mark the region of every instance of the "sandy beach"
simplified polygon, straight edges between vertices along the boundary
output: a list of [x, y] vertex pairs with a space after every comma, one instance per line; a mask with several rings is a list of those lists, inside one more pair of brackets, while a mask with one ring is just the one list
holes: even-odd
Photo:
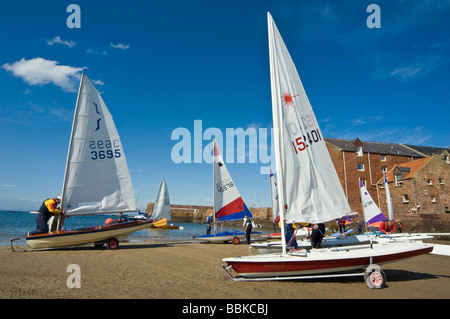
[[[28, 247], [18, 246], [15, 253], [7, 246], [0, 247], [0, 299], [69, 299], [82, 298], [164, 299], [324, 299], [329, 298], [362, 299], [392, 298], [401, 299], [446, 299], [450, 297], [450, 257], [435, 255], [424, 255], [382, 266], [387, 278], [387, 286], [383, 289], [370, 289], [366, 287], [362, 277], [354, 277], [334, 279], [306, 280], [291, 282], [282, 281], [274, 282], [234, 282], [228, 278], [220, 266], [222, 258], [249, 254], [248, 245], [184, 243], [152, 244], [132, 244], [122, 243], [118, 250], [96, 249], [92, 246], [46, 251], [24, 251]], [[68, 288], [67, 279], [73, 273], [66, 271], [71, 264], [79, 265], [80, 288]]]

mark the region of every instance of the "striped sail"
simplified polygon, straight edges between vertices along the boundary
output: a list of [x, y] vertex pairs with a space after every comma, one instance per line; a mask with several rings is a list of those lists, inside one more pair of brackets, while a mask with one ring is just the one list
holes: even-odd
[[359, 180], [360, 188], [361, 200], [363, 209], [364, 219], [367, 224], [373, 227], [378, 227], [382, 221], [386, 219], [384, 215], [374, 201], [364, 185], [361, 180]]
[[222, 221], [243, 219], [245, 216], [252, 217], [251, 213], [244, 202], [227, 169], [218, 148], [215, 139], [214, 142], [214, 159], [213, 163], [214, 193], [214, 204], [215, 218]]

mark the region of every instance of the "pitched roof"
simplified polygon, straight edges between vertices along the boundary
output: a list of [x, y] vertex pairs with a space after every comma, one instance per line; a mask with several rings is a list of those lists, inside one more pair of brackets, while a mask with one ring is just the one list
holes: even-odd
[[374, 142], [360, 141], [358, 138], [354, 140], [349, 140], [330, 138], [325, 138], [325, 141], [329, 143], [334, 145], [344, 151], [352, 152], [356, 152], [356, 146], [362, 144], [363, 152], [375, 154], [390, 155], [404, 156], [421, 157], [425, 157], [425, 155], [411, 148], [398, 143], [388, 143]]
[[426, 146], [422, 146], [410, 145], [406, 144], [403, 146], [405, 146], [423, 154], [427, 156], [439, 155], [444, 153], [445, 151], [448, 153], [450, 153], [450, 147], [445, 148], [433, 147]]
[[[405, 179], [409, 179], [413, 177], [416, 173], [418, 171], [433, 157], [427, 157], [425, 158], [420, 158], [413, 161], [403, 163], [396, 165], [390, 170], [386, 173], [386, 178], [388, 182], [394, 182], [394, 173], [396, 169], [402, 172], [406, 173], [406, 175], [402, 178]], [[383, 183], [385, 178], [381, 178], [378, 182], [378, 184]]]

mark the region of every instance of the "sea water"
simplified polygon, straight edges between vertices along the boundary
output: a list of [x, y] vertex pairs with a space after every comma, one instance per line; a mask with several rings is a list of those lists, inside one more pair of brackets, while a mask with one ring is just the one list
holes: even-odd
[[[185, 241], [191, 241], [193, 236], [206, 235], [206, 224], [201, 223], [181, 222], [169, 222], [168, 224], [180, 226], [180, 229], [156, 229], [148, 228], [138, 231], [126, 236], [125, 241], [133, 243], [158, 242]], [[28, 232], [36, 229], [36, 214], [33, 214], [28, 211], [0, 211], [0, 246], [10, 245], [10, 239], [19, 238], [21, 239], [14, 241], [14, 245], [26, 245], [25, 236]], [[105, 220], [108, 218], [118, 219], [118, 215], [95, 215], [91, 216], [73, 216], [65, 220], [63, 228], [67, 230], [90, 226], [100, 225], [104, 224]], [[224, 226], [222, 231], [241, 230], [234, 227]], [[126, 215], [129, 217], [134, 215]]]

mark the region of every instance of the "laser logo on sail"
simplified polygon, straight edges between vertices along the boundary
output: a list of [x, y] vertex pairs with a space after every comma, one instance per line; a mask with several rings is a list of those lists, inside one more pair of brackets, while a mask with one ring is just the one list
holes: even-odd
[[283, 104], [287, 105], [287, 107], [292, 106], [293, 106], [293, 98], [299, 96], [298, 94], [293, 96], [292, 97], [291, 93], [288, 91], [282, 93], [282, 98]]

